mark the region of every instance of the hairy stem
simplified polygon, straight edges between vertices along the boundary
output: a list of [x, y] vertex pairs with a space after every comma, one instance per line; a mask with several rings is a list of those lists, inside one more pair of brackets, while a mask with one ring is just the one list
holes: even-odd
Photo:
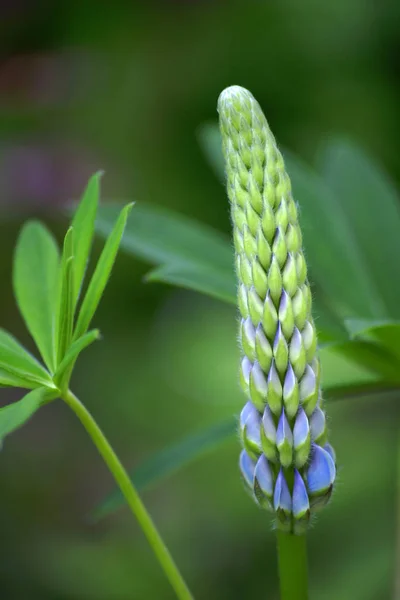
[[78, 417], [88, 433], [108, 467], [125, 498], [133, 514], [137, 519], [165, 574], [180, 600], [191, 600], [192, 596], [176, 565], [155, 526], [140, 497], [128, 475], [114, 451], [90, 413], [75, 395], [69, 389], [62, 398]]
[[306, 535], [299, 536], [286, 533], [278, 530], [277, 535], [278, 560], [281, 600], [308, 600], [308, 575], [307, 560]]

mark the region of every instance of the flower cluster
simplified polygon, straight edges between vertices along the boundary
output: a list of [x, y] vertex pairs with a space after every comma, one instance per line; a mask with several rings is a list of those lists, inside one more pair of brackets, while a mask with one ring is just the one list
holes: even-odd
[[249, 91], [233, 85], [221, 94], [218, 105], [226, 168], [228, 194], [231, 204], [238, 285], [238, 303], [241, 316], [240, 329], [240, 343], [243, 355], [240, 372], [240, 379], [248, 400], [240, 416], [240, 435], [243, 447], [240, 459], [241, 471], [257, 502], [275, 513], [277, 526], [285, 531], [301, 534], [307, 529], [311, 513], [329, 500], [336, 473], [334, 451], [327, 441], [327, 429], [320, 388], [320, 364], [316, 353], [317, 339], [311, 312], [312, 301], [297, 212], [284, 162], [261, 108]]

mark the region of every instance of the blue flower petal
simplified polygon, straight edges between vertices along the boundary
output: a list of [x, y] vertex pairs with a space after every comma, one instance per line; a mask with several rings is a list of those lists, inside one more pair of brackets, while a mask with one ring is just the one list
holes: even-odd
[[276, 430], [274, 421], [271, 410], [266, 406], [263, 414], [262, 421], [266, 438], [273, 444], [277, 443], [276, 442]]
[[299, 519], [305, 516], [310, 508], [309, 500], [306, 488], [303, 479], [297, 469], [295, 469], [294, 474], [294, 481], [292, 503], [292, 511], [295, 518]]
[[336, 464], [336, 454], [332, 446], [328, 443], [326, 445], [325, 443], [324, 449], [331, 457], [334, 463]]
[[245, 450], [243, 450], [240, 455], [239, 465], [243, 477], [246, 483], [251, 487], [253, 487], [255, 464]]
[[272, 470], [268, 461], [264, 455], [261, 455], [257, 463], [255, 468], [254, 477], [257, 482], [259, 487], [264, 494], [270, 499], [272, 499], [274, 492], [274, 478]]
[[313, 444], [312, 449], [312, 458], [306, 474], [307, 478], [307, 486], [311, 495], [321, 495], [327, 492], [331, 487], [335, 479], [336, 471], [335, 465], [330, 454], [320, 446]]
[[282, 410], [281, 416], [279, 420], [276, 435], [276, 443], [279, 448], [286, 440], [292, 447], [293, 443], [293, 435], [284, 410]]
[[325, 433], [326, 425], [326, 420], [324, 412], [318, 407], [316, 407], [310, 418], [310, 426], [312, 441], [317, 440]]
[[253, 404], [249, 401], [248, 401], [243, 408], [241, 412], [240, 417], [239, 424], [240, 422], [240, 428], [243, 429], [245, 425], [248, 418], [257, 411]]
[[295, 449], [301, 447], [306, 441], [309, 435], [310, 431], [309, 422], [306, 413], [301, 407], [298, 412], [294, 426], [293, 434], [294, 440], [294, 445]]
[[275, 485], [274, 496], [274, 507], [275, 511], [282, 511], [287, 514], [291, 514], [292, 501], [289, 489], [285, 478], [282, 469], [281, 469], [278, 475], [277, 480]]

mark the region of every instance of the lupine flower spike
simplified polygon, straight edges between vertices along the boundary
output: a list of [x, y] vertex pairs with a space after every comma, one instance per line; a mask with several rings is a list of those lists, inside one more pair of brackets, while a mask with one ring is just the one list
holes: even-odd
[[252, 491], [256, 502], [274, 513], [277, 528], [295, 534], [304, 533], [310, 521], [311, 514], [326, 503], [331, 495], [336, 473], [334, 452], [327, 440], [327, 431], [320, 387], [320, 365], [317, 353], [317, 336], [311, 313], [312, 301], [297, 212], [284, 162], [261, 108], [250, 92], [238, 86], [232, 86], [224, 91], [219, 98], [218, 107], [226, 166], [227, 188], [231, 205], [238, 285], [238, 303], [241, 316], [240, 329], [240, 344], [242, 352], [240, 379], [248, 401], [240, 415], [240, 435], [243, 448], [240, 459], [240, 467], [245, 481]]

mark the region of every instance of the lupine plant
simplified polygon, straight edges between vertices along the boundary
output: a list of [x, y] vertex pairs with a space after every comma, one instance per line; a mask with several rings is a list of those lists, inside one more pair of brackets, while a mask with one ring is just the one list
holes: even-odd
[[[332, 138], [322, 148], [315, 167], [311, 168], [285, 149], [284, 160], [293, 187], [312, 286], [313, 311], [319, 340], [319, 353], [324, 394], [328, 402], [370, 395], [387, 402], [400, 388], [400, 304], [400, 278], [393, 276], [396, 258], [400, 253], [400, 221], [399, 198], [391, 181], [370, 157], [354, 143], [342, 138]], [[232, 247], [228, 238], [205, 226], [164, 208], [138, 203], [122, 240], [122, 248], [131, 255], [145, 260], [155, 265], [145, 279], [150, 282], [161, 282], [195, 291], [231, 305], [237, 305], [238, 283], [234, 273]], [[215, 424], [208, 429], [191, 433], [133, 470], [132, 479], [141, 490], [154, 485], [206, 452], [210, 452], [238, 432], [251, 460], [246, 460], [251, 476], [255, 458], [270, 455], [273, 475], [279, 477], [281, 454], [276, 441], [284, 438], [284, 427], [277, 433], [282, 414], [272, 413], [267, 430], [275, 444], [269, 443], [263, 426], [270, 411], [268, 404], [260, 401], [256, 391], [254, 396], [258, 409], [249, 404], [242, 414]], [[231, 125], [228, 119], [229, 113], [219, 116], [225, 122], [221, 134], [216, 123], [206, 123], [198, 129], [198, 140], [206, 158], [221, 183], [228, 181], [228, 190], [234, 206], [250, 200], [250, 223], [257, 232], [260, 220], [251, 202], [249, 190], [241, 185], [237, 195], [230, 184], [242, 176], [255, 194], [258, 194], [245, 160], [240, 174], [234, 153], [225, 168], [221, 136], [235, 152], [243, 151], [248, 161], [268, 162], [262, 148], [255, 148], [256, 160], [247, 151], [245, 138], [253, 140], [253, 134], [239, 102]], [[277, 531], [281, 558], [280, 567], [284, 572], [280, 585], [294, 587], [281, 590], [288, 597], [306, 597], [305, 535], [293, 535], [280, 531], [278, 525], [297, 527], [299, 522], [293, 517], [293, 493], [290, 500], [287, 494], [287, 511], [278, 513]], [[248, 92], [235, 88], [243, 97], [244, 105], [253, 106], [259, 126], [272, 144], [268, 151], [276, 156], [270, 171], [281, 178], [290, 199], [288, 175], [281, 170], [282, 162], [262, 113]], [[335, 471], [324, 453], [326, 495], [318, 496], [321, 480], [318, 472], [318, 492], [314, 495], [307, 487], [306, 473], [312, 463], [312, 452], [310, 458], [300, 469], [307, 493], [303, 495], [303, 507], [310, 503], [310, 517], [318, 497], [325, 503]], [[125, 499], [115, 491], [94, 509], [92, 515], [94, 520], [102, 519], [123, 505]], [[356, 561], [360, 572], [370, 573], [380, 590], [390, 550], [386, 549], [382, 565], [367, 563], [362, 557]], [[317, 411], [319, 423], [310, 424], [310, 416], [304, 410], [315, 443], [334, 457], [333, 451], [326, 444], [325, 418]], [[96, 226], [100, 236], [109, 234], [117, 208], [114, 204], [101, 206]], [[275, 489], [272, 476], [264, 493], [256, 486], [256, 500], [274, 511]], [[355, 505], [364, 504], [367, 485], [366, 481], [353, 492]], [[272, 330], [264, 343], [267, 359], [273, 350], [275, 338]], [[381, 444], [370, 449], [369, 460], [376, 460], [377, 453], [388, 445], [383, 434]], [[376, 520], [369, 518], [369, 530], [379, 535], [380, 518], [378, 505]], [[365, 578], [365, 586], [357, 579], [358, 598], [369, 593], [369, 579]], [[260, 298], [266, 299], [265, 278], [258, 268], [262, 288]], [[235, 231], [236, 251], [243, 252], [244, 244]], [[253, 417], [251, 424], [261, 422], [261, 427], [244, 427], [250, 413]], [[275, 200], [269, 213], [276, 220], [279, 207]], [[256, 244], [248, 239], [247, 250], [250, 256]], [[251, 325], [257, 333], [258, 317], [256, 312]], [[257, 349], [248, 348], [251, 365]], [[253, 398], [252, 391], [244, 380], [245, 391]], [[251, 270], [246, 288], [250, 288], [253, 275]], [[259, 210], [264, 208], [256, 199], [252, 201]], [[240, 135], [240, 122], [245, 130], [244, 140]], [[296, 456], [293, 430], [292, 458]], [[282, 497], [282, 486], [276, 499], [280, 504]], [[240, 223], [242, 230], [247, 223], [247, 217]], [[268, 368], [262, 374], [268, 383]], [[330, 597], [337, 599], [334, 586]], [[382, 480], [379, 485], [389, 493]], [[341, 587], [348, 591], [347, 580]], [[278, 315], [280, 306], [273, 305]], [[250, 477], [253, 491], [255, 479]], [[237, 139], [228, 141], [231, 134]], [[305, 433], [308, 424], [303, 420]]]
[[[393, 276], [393, 262], [400, 254], [400, 213], [397, 195], [389, 180], [356, 146], [339, 140], [327, 144], [314, 171], [284, 150], [284, 161], [258, 103], [247, 90], [235, 86], [224, 91], [219, 100], [220, 132], [213, 123], [199, 129], [199, 141], [217, 176], [227, 184], [233, 224], [234, 253], [229, 240], [210, 229], [164, 209], [135, 205], [134, 216], [127, 222], [130, 206], [98, 205], [100, 175], [95, 175], [90, 181], [66, 235], [61, 255], [51, 234], [38, 222], [29, 222], [22, 231], [17, 244], [14, 265], [14, 292], [20, 311], [43, 359], [40, 363], [7, 332], [0, 330], [0, 385], [31, 390], [22, 400], [0, 409], [0, 439], [27, 421], [38, 409], [59, 397], [74, 411], [90, 435], [120, 488], [91, 513], [95, 522], [125, 503], [130, 505], [179, 599], [192, 596], [137, 493], [237, 433], [243, 447], [239, 464], [246, 487], [258, 505], [271, 513], [277, 535], [281, 594], [283, 600], [308, 598], [306, 539], [315, 512], [329, 501], [336, 476], [335, 453], [328, 442], [321, 381], [328, 400], [396, 391], [400, 388], [399, 318], [400, 279]], [[107, 282], [120, 244], [128, 252], [157, 265], [146, 278], [201, 292], [240, 308], [239, 343], [242, 355], [240, 380], [247, 400], [241, 414], [189, 436], [138, 467], [129, 477], [94, 419], [71, 390], [71, 375], [81, 352], [99, 337], [99, 331], [88, 330]], [[84, 280], [95, 227], [108, 240], [87, 285]], [[379, 521], [378, 507], [375, 521], [371, 514], [371, 526]], [[370, 246], [378, 234], [379, 246]], [[269, 518], [264, 511], [267, 536]], [[304, 258], [304, 243], [310, 275]], [[236, 254], [236, 277], [233, 266]]]
[[[245, 89], [235, 86], [223, 91], [218, 105], [226, 166], [228, 195], [231, 203], [238, 284], [238, 301], [241, 318], [239, 338], [243, 357], [240, 372], [241, 383], [248, 400], [240, 416], [240, 433], [243, 449], [239, 460], [243, 477], [259, 505], [273, 511], [277, 528], [285, 535], [278, 535], [279, 544], [282, 592], [284, 598], [307, 597], [304, 554], [297, 540], [292, 544], [293, 535], [303, 535], [307, 530], [312, 513], [330, 499], [336, 472], [334, 451], [327, 441], [327, 430], [320, 386], [320, 363], [316, 353], [317, 345], [316, 332], [311, 312], [312, 300], [296, 207], [282, 157], [260, 107], [252, 95]], [[300, 569], [295, 566], [299, 560], [304, 561]]]

